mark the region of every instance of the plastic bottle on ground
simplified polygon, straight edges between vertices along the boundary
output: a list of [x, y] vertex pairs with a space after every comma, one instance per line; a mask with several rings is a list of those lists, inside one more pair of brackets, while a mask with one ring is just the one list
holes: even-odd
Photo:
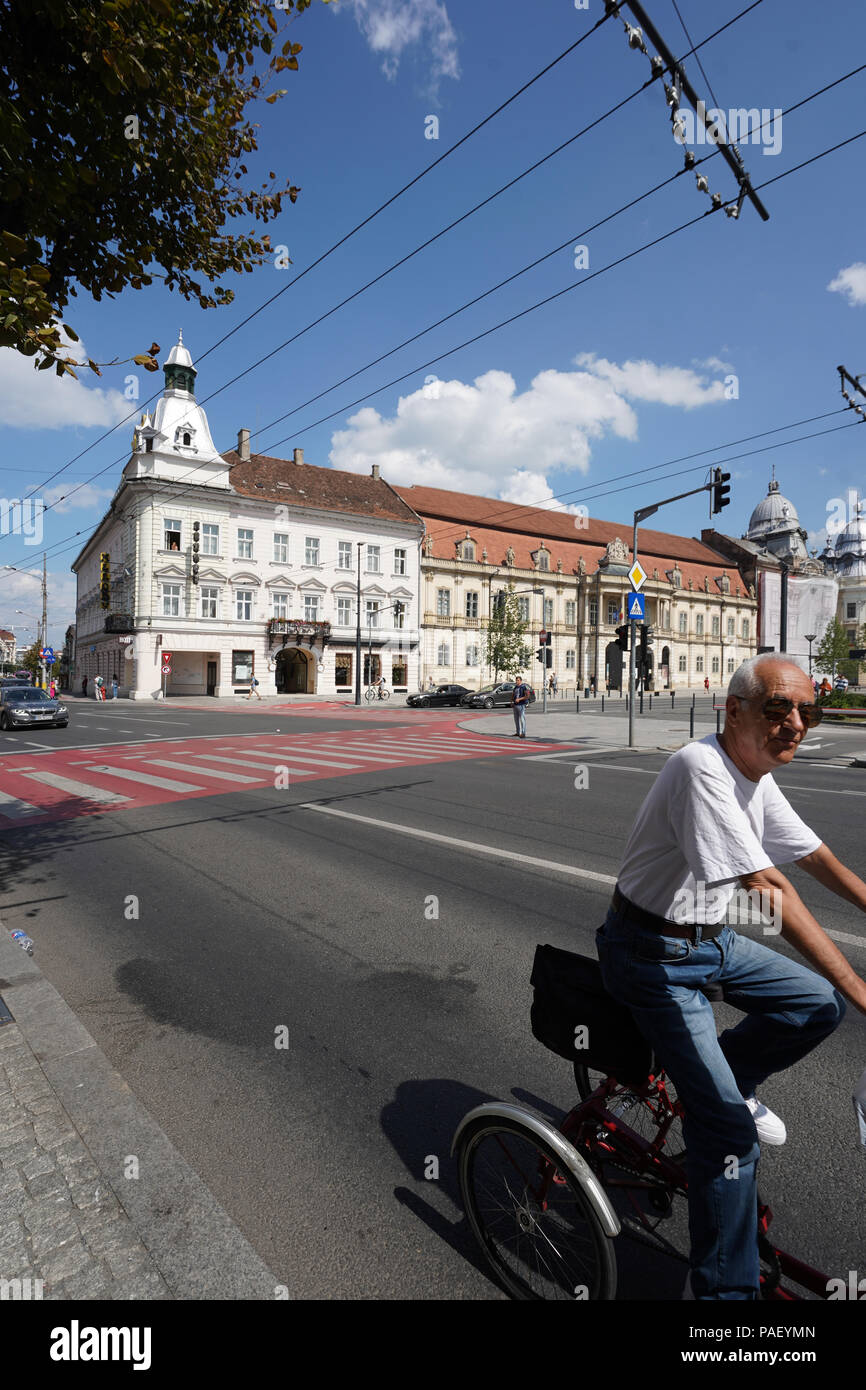
[[27, 933], [22, 930], [10, 931], [11, 938], [25, 950], [29, 956], [33, 956], [34, 947], [34, 943]]

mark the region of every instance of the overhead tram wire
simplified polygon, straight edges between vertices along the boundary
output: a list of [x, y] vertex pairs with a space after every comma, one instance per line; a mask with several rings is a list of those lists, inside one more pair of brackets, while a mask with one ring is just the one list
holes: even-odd
[[[317, 265], [364, 226], [411, 187], [418, 182], [439, 163], [466, 141], [492, 119], [536, 81], [589, 37], [610, 16], [606, 13], [590, 30], [543, 69], [525, 84], [514, 94], [492, 112], [448, 150], [406, 185], [359, 224], [313, 263], [257, 309], [242, 322], [247, 323], [259, 312], [271, 303]], [[99, 436], [38, 485], [40, 489], [44, 487], [76, 462], [92, 449], [109, 437], [116, 430], [134, 420], [139, 411], [147, 406], [154, 400], [158, 398], [159, 393], [155, 393], [142, 402], [137, 403], [136, 408], [109, 430]], [[749, 5], [712, 33], [682, 56], [678, 61], [683, 61], [704, 46], [712, 41], [727, 29], [731, 27], [760, 4], [764, 0], [753, 0]], [[244, 324], [239, 324], [218, 340], [201, 354], [197, 355], [197, 360], [201, 361], [236, 332]], [[212, 399], [222, 391], [227, 389], [244, 375], [246, 371], [221, 386], [204, 399], [203, 404]], [[114, 461], [104, 469], [93, 475], [88, 481], [95, 477], [102, 476], [102, 474], [123, 461], [124, 455]], [[636, 95], [650, 85], [654, 78], [650, 79], [639, 87], [633, 95]], [[274, 351], [279, 351], [295, 339], [290, 339], [284, 344]], [[253, 364], [253, 368], [268, 359], [264, 358], [258, 363]], [[397, 262], [394, 268], [404, 262]], [[27, 495], [34, 496], [34, 492]], [[309, 327], [316, 326], [312, 323]], [[253, 369], [248, 367], [247, 371]]]
[[[858, 426], [866, 422], [860, 419], [845, 424], [778, 442], [774, 444], [713, 460], [711, 466], [722, 466], [729, 462], [733, 462]], [[52, 558], [80, 546], [79, 538], [92, 533], [83, 528], [47, 548], [46, 554]], [[659, 482], [703, 470], [708, 465], [697, 465], [692, 468], [661, 474], [656, 478], [647, 481]], [[613, 481], [668, 467], [673, 463], [682, 460], [671, 460], [666, 463], [654, 465], [649, 469], [635, 470], [635, 474], [623, 474], [608, 481]], [[589, 499], [593, 501], [625, 491], [632, 491], [635, 485], [631, 484], [626, 487], [606, 490]], [[790, 425], [777, 427], [746, 438], [760, 438], [795, 426], [795, 422]], [[837, 410], [809, 418], [817, 420], [837, 414], [847, 414], [847, 406]], [[38, 568], [42, 561], [34, 561], [28, 566], [16, 566], [17, 571], [25, 573], [34, 568]], [[493, 521], [502, 513], [494, 512], [479, 521], [475, 525], [485, 525], [487, 521]], [[575, 496], [572, 491], [544, 500], [549, 502]], [[714, 453], [730, 445], [720, 445], [701, 453]], [[454, 528], [462, 533], [465, 529], [465, 524]], [[445, 538], [445, 533], [436, 533], [439, 539]], [[699, 455], [682, 456], [684, 460]], [[510, 509], [514, 511], [515, 507], [512, 503]], [[586, 486], [600, 486], [599, 483]], [[65, 543], [72, 540], [71, 546]]]
[[[489, 328], [406, 372], [388, 382], [384, 383], [351, 402], [304, 426], [304, 430], [309, 430], [339, 415], [410, 377], [419, 375], [427, 367], [433, 365], [533, 312], [623, 263], [684, 230], [695, 225], [714, 213], [723, 210], [725, 204], [720, 204], [650, 241], [594, 272], [580, 281], [572, 283]], [[757, 188], [763, 188], [789, 176], [865, 136], [866, 129], [846, 139], [774, 177]], [[116, 465], [114, 462], [78, 485], [50, 506], [55, 506]], [[178, 497], [194, 492], [198, 485], [194, 484], [188, 489], [173, 494]], [[269, 447], [275, 448], [293, 436], [286, 436], [284, 440], [277, 441]], [[197, 470], [191, 468], [190, 475]]]
[[[197, 356], [197, 361], [202, 361], [224, 344], [243, 327], [301, 280], [428, 175], [500, 114], [537, 82], [591, 37], [612, 16], [605, 12], [595, 24], [488, 114], [439, 156], [359, 222], [278, 291]], [[140, 408], [145, 407], [158, 397], [159, 393], [154, 393], [121, 421], [91, 443], [48, 478], [41, 486], [45, 485], [123, 425], [134, 419]]]

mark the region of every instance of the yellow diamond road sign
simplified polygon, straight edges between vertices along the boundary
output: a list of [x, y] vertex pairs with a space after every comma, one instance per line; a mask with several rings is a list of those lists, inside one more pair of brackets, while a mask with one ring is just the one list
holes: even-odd
[[628, 576], [635, 590], [639, 591], [647, 577], [646, 573], [638, 561], [636, 561], [628, 572]]

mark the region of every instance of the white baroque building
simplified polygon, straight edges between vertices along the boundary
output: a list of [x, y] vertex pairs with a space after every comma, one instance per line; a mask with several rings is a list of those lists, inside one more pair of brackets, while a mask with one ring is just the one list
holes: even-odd
[[[196, 370], [181, 337], [165, 362], [165, 390], [151, 417], [145, 413], [133, 436], [133, 451], [108, 511], [72, 565], [77, 578], [76, 655], [72, 688], [80, 691], [83, 677], [118, 677], [121, 694], [137, 700], [173, 696], [228, 696], [248, 693], [254, 673], [263, 696], [276, 693], [347, 694], [355, 687], [357, 594], [360, 586], [363, 684], [382, 673], [394, 689], [416, 689], [419, 681], [419, 554], [424, 528], [413, 511], [373, 469], [371, 477], [307, 465], [299, 448], [291, 461], [250, 453], [248, 429], [239, 431], [238, 449], [221, 457], [214, 445], [204, 410], [194, 401]], [[101, 556], [108, 555], [110, 598], [106, 608], [101, 587]]]

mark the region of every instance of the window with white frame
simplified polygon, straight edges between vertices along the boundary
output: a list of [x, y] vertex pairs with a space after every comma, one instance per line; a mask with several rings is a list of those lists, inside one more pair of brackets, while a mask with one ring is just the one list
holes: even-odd
[[219, 555], [219, 526], [215, 524], [202, 524], [201, 531], [201, 548], [202, 554], [209, 555]]
[[749, 639], [750, 624], [748, 619], [743, 619], [742, 624], [742, 641], [748, 641]]
[[319, 622], [319, 617], [320, 600], [318, 595], [314, 594], [304, 594], [304, 622]]
[[446, 589], [437, 589], [437, 605], [436, 610], [437, 616], [442, 617], [450, 616], [450, 592]]
[[734, 658], [729, 658], [727, 662], [727, 670], [728, 674], [733, 674], [734, 670]]
[[181, 521], [177, 519], [165, 518], [164, 525], [164, 549], [168, 550], [179, 551], [181, 548]]
[[379, 616], [381, 605], [379, 600], [368, 600], [366, 602], [366, 620], [367, 626], [373, 629], [378, 628], [379, 624]]
[[475, 561], [475, 543], [470, 540], [463, 540], [461, 547], [461, 556], [464, 561]]
[[214, 619], [218, 617], [219, 591], [218, 587], [208, 586], [202, 586], [200, 593], [200, 616], [203, 618], [209, 618]]
[[735, 635], [735, 619], [730, 617], [727, 620], [727, 636], [733, 638]]
[[394, 552], [394, 566], [393, 573], [396, 575], [406, 575], [406, 557], [407, 551], [403, 548], [397, 548]]
[[479, 612], [479, 596], [477, 591], [467, 591], [465, 597], [465, 617], [471, 619], [477, 619]]
[[520, 595], [517, 599], [519, 617], [521, 622], [529, 622], [530, 618], [530, 600], [528, 595]]
[[319, 566], [319, 537], [305, 537], [305, 564], [309, 566]]
[[405, 625], [406, 609], [407, 605], [402, 601], [398, 601], [394, 603], [392, 611], [393, 615], [393, 627], [396, 629], [403, 629]]
[[285, 619], [289, 617], [290, 596], [287, 591], [275, 591], [272, 595], [272, 616], [275, 618], [281, 618]]
[[469, 644], [466, 649], [466, 663], [467, 667], [477, 667], [479, 664], [479, 649], [477, 645]]
[[250, 528], [238, 528], [237, 535], [237, 559], [249, 559], [253, 558], [253, 530]]
[[237, 589], [235, 592], [236, 608], [236, 619], [242, 621], [251, 621], [253, 614], [253, 591], [250, 589]]
[[566, 600], [565, 605], [565, 621], [567, 625], [574, 626], [576, 622], [576, 600]]
[[700, 674], [704, 672], [704, 659], [702, 655], [696, 658], [696, 672]]
[[567, 649], [565, 656], [565, 665], [567, 670], [576, 670], [576, 652], [572, 649]]
[[284, 564], [288, 562], [289, 537], [288, 533], [274, 533], [274, 540], [273, 561]]
[[343, 626], [350, 626], [352, 619], [352, 599], [347, 596], [341, 596], [337, 598], [337, 624]]
[[166, 583], [162, 585], [163, 616], [181, 616], [180, 608], [181, 596], [181, 585], [177, 583]]
[[593, 598], [589, 600], [588, 607], [588, 622], [590, 626], [596, 626], [598, 621], [598, 600]]
[[545, 598], [543, 601], [543, 622], [546, 628], [552, 626], [554, 615], [554, 600], [551, 598]]
[[720, 636], [720, 620], [719, 616], [713, 615], [711, 619], [711, 636]]
[[437, 664], [440, 666], [446, 666], [450, 664], [450, 644], [446, 643], [440, 643], [437, 650]]
[[685, 635], [687, 633], [688, 623], [688, 616], [686, 612], [679, 612], [678, 619], [679, 631], [681, 635]]
[[686, 656], [681, 654], [678, 659], [678, 669], [680, 673], [685, 673], [687, 670], [687, 660]]
[[338, 559], [337, 568], [345, 570], [351, 570], [353, 561], [352, 552], [352, 542], [346, 541], [340, 541], [338, 544]]
[[695, 628], [696, 636], [700, 637], [704, 635], [704, 615], [697, 613], [695, 621], [696, 624]]
[[720, 659], [717, 655], [712, 658], [712, 674], [719, 674], [720, 670]]
[[614, 625], [619, 621], [620, 607], [619, 599], [609, 599], [607, 601], [607, 616], [606, 621], [608, 625]]
[[377, 573], [381, 572], [381, 547], [377, 545], [368, 544], [366, 548], [366, 568], [368, 572]]

